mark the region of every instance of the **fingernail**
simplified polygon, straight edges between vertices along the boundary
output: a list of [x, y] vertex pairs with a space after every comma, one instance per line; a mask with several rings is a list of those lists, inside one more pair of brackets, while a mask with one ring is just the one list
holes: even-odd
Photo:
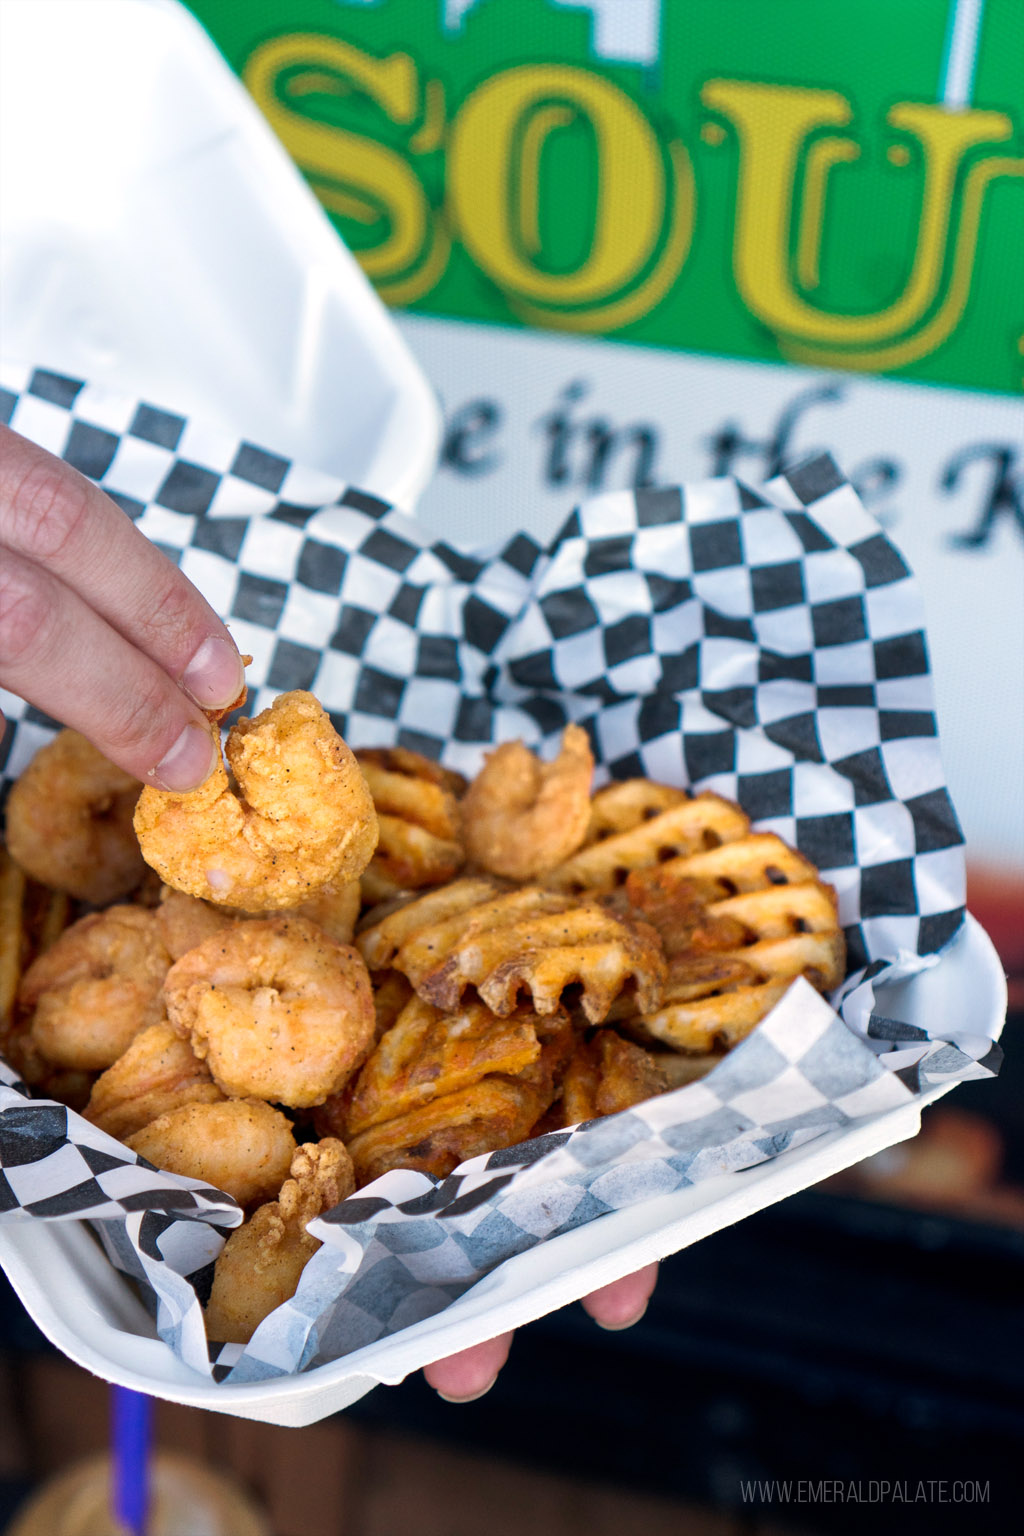
[[647, 1310], [647, 1303], [639, 1311], [629, 1318], [620, 1322], [602, 1322], [597, 1319], [592, 1319], [605, 1331], [623, 1331], [633, 1326], [643, 1318]]
[[214, 768], [216, 749], [211, 734], [199, 726], [190, 723], [183, 730], [169, 751], [150, 775], [157, 785], [166, 790], [180, 793], [196, 788], [204, 782]]
[[437, 1395], [447, 1402], [455, 1404], [463, 1404], [477, 1400], [487, 1394], [493, 1387], [498, 1378], [496, 1374], [481, 1388], [477, 1391], [466, 1395], [458, 1396], [448, 1394], [438, 1390]]
[[182, 686], [201, 708], [220, 708], [234, 702], [244, 686], [244, 669], [239, 654], [232, 644], [216, 636], [211, 636], [200, 645], [183, 673]]

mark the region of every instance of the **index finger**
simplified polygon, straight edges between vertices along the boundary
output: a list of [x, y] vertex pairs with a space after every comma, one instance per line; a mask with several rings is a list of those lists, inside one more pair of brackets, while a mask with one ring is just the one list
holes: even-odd
[[131, 645], [160, 666], [202, 709], [217, 709], [231, 704], [244, 686], [244, 670], [236, 647], [222, 621], [183, 573], [139, 532], [126, 514], [101, 490], [70, 466], [4, 426], [0, 430], [0, 544], [50, 573], [76, 594]]

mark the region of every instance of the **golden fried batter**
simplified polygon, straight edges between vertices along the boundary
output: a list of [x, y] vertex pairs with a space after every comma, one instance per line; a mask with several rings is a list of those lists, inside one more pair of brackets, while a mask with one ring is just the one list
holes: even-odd
[[178, 960], [167, 975], [165, 995], [169, 1020], [180, 1033], [190, 1037], [195, 1053], [207, 1062], [213, 1078], [226, 1093], [259, 1098], [296, 1107], [316, 1106], [338, 1091], [369, 1053], [373, 1042], [375, 1018], [369, 977], [358, 951], [335, 942], [306, 919], [296, 916], [250, 919], [208, 939]]
[[514, 880], [533, 880], [558, 866], [582, 845], [590, 817], [590, 789], [594, 764], [587, 731], [572, 723], [564, 728], [559, 755], [550, 763], [541, 762], [521, 741], [506, 742], [486, 755], [485, 765], [468, 788], [461, 806], [467, 855], [480, 869]]
[[139, 1032], [116, 1062], [96, 1080], [83, 1113], [85, 1118], [113, 1137], [123, 1140], [169, 1111], [189, 1103], [222, 1101], [225, 1096], [214, 1083], [206, 1066], [196, 1057], [188, 1041], [182, 1038], [164, 1021]]
[[377, 819], [370, 794], [356, 760], [312, 694], [296, 692], [281, 695], [256, 719], [242, 718], [230, 731], [224, 751], [238, 787], [235, 793], [223, 760], [199, 789], [182, 795], [148, 787], [140, 794], [134, 825], [144, 857], [166, 883], [187, 894], [254, 913], [293, 907], [310, 899], [329, 882], [342, 883], [355, 879], [367, 865], [377, 842]]
[[84, 736], [66, 729], [38, 751], [11, 788], [6, 809], [6, 839], [10, 855], [23, 870], [43, 884], [100, 907], [124, 897], [138, 885], [146, 870], [132, 827], [132, 817], [142, 785], [103, 756]]
[[161, 936], [172, 960], [176, 961], [207, 938], [232, 926], [234, 919], [232, 915], [196, 897], [189, 896], [168, 886], [162, 886], [159, 903], [155, 910]]
[[296, 1147], [291, 1125], [285, 1114], [260, 1101], [237, 1098], [212, 1102], [192, 1102], [168, 1111], [124, 1139], [126, 1146], [161, 1169], [205, 1182], [232, 1197], [245, 1208], [270, 1198], [286, 1176]]
[[305, 1230], [308, 1223], [346, 1198], [355, 1187], [351, 1160], [341, 1142], [328, 1138], [315, 1145], [298, 1146], [292, 1158], [289, 1176], [282, 1186], [277, 1199], [259, 1207], [244, 1225], [232, 1232], [215, 1264], [213, 1285], [205, 1317], [208, 1338], [218, 1342], [248, 1343], [261, 1322], [294, 1294], [306, 1263], [322, 1244]]
[[32, 1015], [30, 1028], [33, 1044], [49, 1064], [64, 1069], [100, 1072], [114, 1063], [141, 1029], [160, 1020], [164, 1014], [162, 987], [170, 962], [154, 913], [139, 907], [120, 905], [84, 917], [64, 931], [50, 949], [36, 959], [23, 976], [19, 990], [19, 1007]]

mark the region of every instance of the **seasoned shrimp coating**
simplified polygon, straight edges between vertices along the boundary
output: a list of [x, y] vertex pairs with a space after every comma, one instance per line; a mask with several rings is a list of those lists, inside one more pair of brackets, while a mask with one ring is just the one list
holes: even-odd
[[145, 787], [136, 808], [135, 825], [143, 855], [166, 883], [187, 894], [253, 913], [294, 907], [310, 899], [327, 884], [353, 881], [370, 862], [379, 833], [372, 799], [357, 761], [314, 696], [299, 691], [281, 695], [255, 719], [241, 718], [228, 734], [225, 757], [202, 786], [184, 795]]
[[316, 1106], [338, 1091], [364, 1060], [374, 1041], [375, 1015], [369, 974], [358, 952], [333, 940], [307, 919], [292, 915], [244, 921], [208, 939], [177, 961], [168, 974], [164, 991], [170, 1023], [190, 1039], [197, 1055], [206, 1060], [214, 1080], [229, 1094], [259, 1098], [295, 1107]]
[[210, 1103], [189, 1103], [166, 1112], [124, 1139], [127, 1146], [159, 1168], [199, 1180], [225, 1192], [246, 1208], [269, 1199], [287, 1176], [296, 1145], [289, 1120], [282, 1112], [259, 1100], [229, 1099]]
[[521, 741], [506, 742], [487, 755], [484, 767], [469, 786], [461, 805], [464, 841], [469, 859], [483, 870], [516, 881], [536, 879], [568, 858], [582, 845], [589, 822], [593, 757], [584, 728], [571, 723], [564, 730], [559, 755], [550, 763], [541, 762]]
[[19, 1007], [32, 1015], [30, 1028], [33, 1044], [46, 1061], [56, 1067], [99, 1072], [113, 1065], [139, 1031], [164, 1017], [162, 986], [171, 961], [152, 911], [122, 904], [83, 918], [66, 929], [48, 951], [39, 956], [25, 972], [19, 990]]
[[188, 1041], [182, 1038], [164, 1021], [142, 1030], [132, 1041], [123, 1055], [95, 1081], [84, 1112], [85, 1118], [115, 1138], [123, 1140], [169, 1111], [190, 1103], [223, 1101], [225, 1096], [214, 1083], [206, 1066], [196, 1057]]
[[146, 870], [133, 829], [132, 816], [142, 785], [103, 756], [85, 737], [66, 729], [39, 750], [11, 788], [6, 811], [6, 835], [9, 852], [18, 865], [39, 882], [100, 907], [124, 897], [138, 885]]
[[361, 897], [360, 881], [356, 879], [351, 881], [336, 881], [328, 883], [310, 900], [304, 902], [295, 909], [296, 913], [311, 920], [336, 942], [347, 945], [351, 943], [360, 911]]
[[355, 1188], [351, 1161], [341, 1141], [327, 1137], [318, 1144], [299, 1146], [292, 1159], [290, 1173], [276, 1200], [259, 1207], [250, 1219], [232, 1233], [216, 1262], [206, 1317], [207, 1336], [218, 1342], [248, 1343], [261, 1321], [295, 1293], [304, 1265], [322, 1244], [304, 1230], [308, 1223], [346, 1198]]
[[160, 901], [155, 911], [162, 938], [173, 962], [208, 938], [233, 925], [234, 917], [198, 898], [187, 895], [168, 886], [161, 889]]

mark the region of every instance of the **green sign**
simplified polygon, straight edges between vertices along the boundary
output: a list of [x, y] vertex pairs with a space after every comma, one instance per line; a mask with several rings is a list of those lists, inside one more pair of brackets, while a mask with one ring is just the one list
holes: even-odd
[[1024, 8], [1014, 0], [705, 0], [346, 0], [191, 0], [191, 7], [245, 82], [387, 303], [420, 313], [626, 340], [672, 350], [834, 368], [1010, 393], [1019, 393], [1024, 365]]

